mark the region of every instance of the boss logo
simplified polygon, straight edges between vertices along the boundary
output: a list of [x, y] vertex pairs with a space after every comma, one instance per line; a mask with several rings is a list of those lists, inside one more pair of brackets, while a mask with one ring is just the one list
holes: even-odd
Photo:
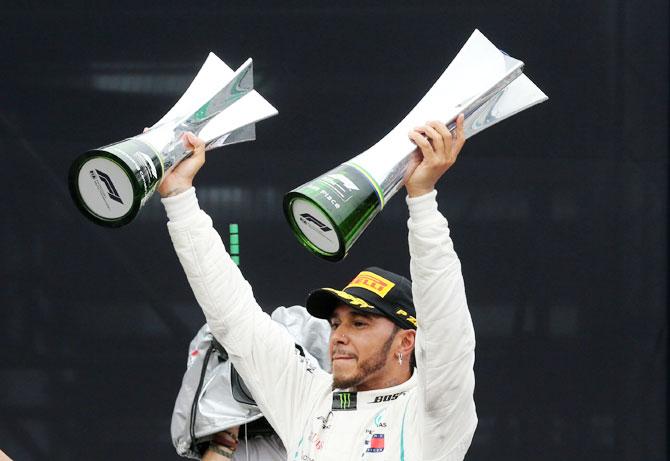
[[389, 394], [390, 395], [377, 396], [372, 403], [379, 403], [391, 401], [395, 400], [400, 396], [404, 394], [406, 392], [399, 392], [401, 393]]

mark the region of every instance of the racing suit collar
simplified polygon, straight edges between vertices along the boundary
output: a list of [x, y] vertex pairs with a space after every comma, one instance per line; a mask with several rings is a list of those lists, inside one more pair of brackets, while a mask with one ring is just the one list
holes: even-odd
[[408, 392], [415, 388], [417, 384], [416, 371], [415, 369], [413, 375], [405, 382], [395, 386], [386, 388], [367, 391], [359, 391], [337, 390], [333, 392], [333, 410], [360, 410], [368, 408], [377, 408], [396, 400], [404, 398]]

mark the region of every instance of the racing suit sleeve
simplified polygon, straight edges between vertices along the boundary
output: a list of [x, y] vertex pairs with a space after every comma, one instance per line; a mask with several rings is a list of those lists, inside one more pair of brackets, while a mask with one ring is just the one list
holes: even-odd
[[477, 423], [476, 409], [473, 398], [474, 386], [474, 359], [475, 339], [473, 326], [467, 304], [460, 262], [454, 250], [446, 218], [438, 211], [436, 199], [437, 191], [407, 200], [410, 216], [408, 223], [409, 232], [410, 266], [413, 296], [418, 324], [415, 348], [419, 390], [418, 423], [421, 427], [423, 455], [420, 459], [462, 460], [470, 445]]
[[283, 326], [274, 321], [259, 307], [252, 293], [252, 289], [226, 251], [220, 236], [214, 228], [210, 217], [199, 208], [194, 187], [175, 196], [162, 199], [169, 219], [167, 226], [175, 249], [196, 298], [204, 313], [212, 333], [225, 348], [231, 360], [252, 393], [260, 409], [286, 445], [290, 448], [291, 437], [302, 429], [293, 426], [304, 419], [303, 413], [309, 411], [306, 396], [328, 376], [319, 369], [313, 367], [297, 354], [293, 339]]

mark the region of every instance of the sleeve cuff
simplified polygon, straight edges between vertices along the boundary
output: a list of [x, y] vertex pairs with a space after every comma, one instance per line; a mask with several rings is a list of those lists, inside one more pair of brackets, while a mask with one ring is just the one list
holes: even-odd
[[438, 209], [436, 200], [437, 192], [434, 188], [434, 190], [418, 197], [406, 197], [406, 202], [408, 206], [411, 220], [417, 222], [434, 216]]
[[195, 192], [195, 188], [191, 187], [185, 191], [173, 196], [164, 198], [161, 199], [166, 211], [169, 221], [174, 222], [183, 221], [196, 214], [200, 209], [197, 197]]

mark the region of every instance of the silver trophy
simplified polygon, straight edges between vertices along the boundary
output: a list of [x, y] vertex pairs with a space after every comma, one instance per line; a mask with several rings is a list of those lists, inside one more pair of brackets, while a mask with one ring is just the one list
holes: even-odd
[[205, 141], [207, 150], [226, 145], [255, 139], [255, 122], [277, 114], [277, 110], [253, 89], [253, 61], [249, 59], [235, 72], [211, 52], [189, 87], [179, 100], [165, 116], [144, 133], [119, 142], [91, 150], [78, 157], [71, 165], [69, 173], [69, 188], [75, 203], [85, 216], [99, 224], [110, 227], [119, 227], [131, 221], [150, 197], [167, 172], [189, 154], [182, 141], [182, 134], [192, 132]]
[[380, 141], [362, 153], [313, 180], [308, 182], [286, 194], [283, 205], [286, 217], [299, 242], [317, 255], [331, 261], [341, 260], [376, 215], [380, 212], [391, 197], [401, 188], [406, 168], [417, 148], [409, 139], [407, 133], [428, 120], [443, 120], [453, 132], [456, 118], [461, 112], [465, 115], [464, 128], [466, 139], [500, 121], [547, 99], [546, 95], [522, 73], [524, 64], [498, 49], [476, 29], [463, 47], [434, 85], [408, 115]]

